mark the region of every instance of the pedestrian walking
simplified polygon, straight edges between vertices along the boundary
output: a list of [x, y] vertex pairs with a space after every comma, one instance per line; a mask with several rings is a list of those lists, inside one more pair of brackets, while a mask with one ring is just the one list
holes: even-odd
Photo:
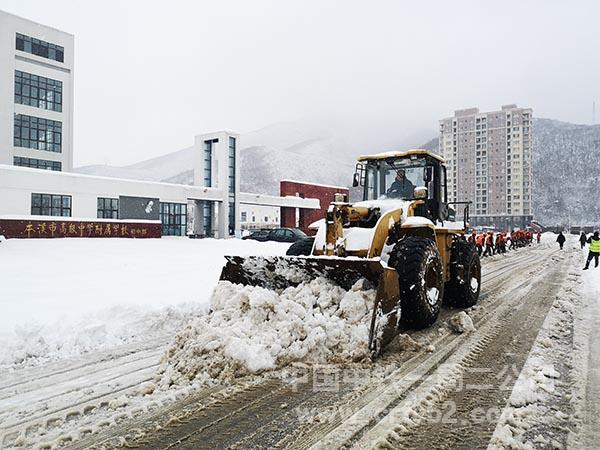
[[583, 270], [587, 270], [592, 259], [596, 260], [595, 261], [595, 268], [597, 268], [599, 264], [600, 248], [600, 236], [598, 231], [595, 231], [593, 235], [586, 242], [590, 244], [589, 251], [587, 259], [586, 264]]
[[541, 232], [538, 232], [537, 235], [537, 244], [540, 244], [541, 240]]
[[505, 251], [505, 241], [504, 234], [505, 233], [501, 232], [497, 234], [497, 235], [495, 243], [496, 251], [497, 254], [504, 253]]
[[476, 244], [476, 240], [477, 234], [476, 236], [476, 231], [473, 231], [469, 237], [468, 240], [468, 242], [473, 244], [474, 245]]
[[566, 239], [563, 233], [561, 232], [560, 232], [556, 240], [556, 242], [558, 242], [560, 248], [562, 251]]
[[515, 230], [512, 235], [511, 240], [512, 244], [511, 245], [511, 250], [514, 246], [515, 249], [518, 249], [521, 245], [521, 231], [519, 230]]
[[579, 239], [581, 247], [581, 249], [585, 249], [584, 248], [587, 242], [587, 237], [585, 233], [585, 232], [582, 231]]
[[481, 258], [483, 251], [483, 247], [485, 238], [485, 234], [478, 234], [476, 238], [476, 245], [478, 254]]
[[493, 231], [490, 231], [487, 236], [485, 240], [485, 250], [483, 254], [484, 258], [486, 256], [493, 256], [494, 250], [494, 235]]

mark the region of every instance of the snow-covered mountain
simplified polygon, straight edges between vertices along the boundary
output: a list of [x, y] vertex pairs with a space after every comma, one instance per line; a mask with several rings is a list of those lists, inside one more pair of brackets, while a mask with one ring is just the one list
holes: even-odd
[[[600, 125], [581, 125], [541, 118], [534, 120], [533, 160], [534, 183], [534, 217], [544, 225], [600, 225], [600, 182]], [[421, 146], [423, 147], [438, 152], [438, 139], [434, 138]]]
[[580, 125], [546, 119], [536, 119], [534, 123], [534, 214], [543, 223], [549, 224], [600, 225], [600, 151], [600, 125]]
[[[278, 194], [280, 179], [293, 179], [311, 182], [350, 186], [356, 157], [362, 153], [371, 153], [393, 149], [403, 149], [417, 146], [435, 133], [431, 131], [420, 132], [411, 136], [382, 139], [378, 134], [372, 135], [316, 122], [299, 122], [275, 124], [241, 136], [241, 189], [247, 192]], [[537, 220], [549, 225], [567, 224], [569, 220], [575, 225], [600, 223], [600, 188], [598, 181], [600, 170], [600, 125], [579, 125], [547, 119], [534, 119], [534, 214]], [[95, 165], [78, 168], [77, 172], [108, 176], [189, 184], [193, 181], [194, 156], [192, 146], [181, 150], [124, 167]], [[419, 146], [434, 151], [438, 151], [437, 137]]]
[[[347, 161], [336, 160], [332, 155], [335, 151], [336, 145], [332, 140], [325, 138], [298, 142], [289, 147], [279, 148], [260, 146], [245, 147], [240, 150], [241, 186], [242, 191], [277, 195], [279, 191], [279, 180], [290, 179], [346, 186], [352, 181], [353, 165]], [[194, 155], [193, 146], [179, 151], [131, 165], [122, 167], [99, 165], [86, 166], [75, 169], [75, 172], [113, 177], [187, 184], [193, 184], [193, 173]]]
[[74, 171], [85, 174], [141, 180], [158, 181], [164, 181], [178, 176], [193, 167], [194, 159], [194, 154], [193, 147], [189, 147], [184, 149], [158, 157], [150, 159], [128, 166], [92, 165], [75, 168]]
[[[407, 137], [397, 136], [391, 140], [363, 133], [335, 124], [304, 120], [295, 122], [279, 123], [242, 135], [240, 141], [242, 146], [240, 150], [241, 166], [241, 191], [274, 194], [278, 194], [280, 179], [291, 179], [319, 183], [347, 186], [351, 184], [355, 161], [359, 154], [383, 151], [393, 148], [402, 148], [414, 145], [432, 133], [428, 129]], [[192, 184], [194, 157], [193, 146], [178, 151], [127, 166], [92, 165], [76, 168], [75, 172], [113, 177]]]

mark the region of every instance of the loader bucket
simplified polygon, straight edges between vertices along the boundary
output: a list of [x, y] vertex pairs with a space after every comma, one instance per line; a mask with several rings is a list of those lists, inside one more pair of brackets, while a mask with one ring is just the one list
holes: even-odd
[[373, 309], [369, 337], [369, 348], [372, 358], [379, 356], [384, 348], [396, 335], [400, 316], [400, 304], [398, 276], [395, 270], [383, 266], [378, 259], [354, 259], [331, 257], [255, 257], [225, 256], [227, 262], [222, 271], [220, 280], [238, 284], [256, 286], [278, 291], [320, 277], [325, 278], [348, 290], [360, 279], [367, 279], [376, 289], [376, 297]]

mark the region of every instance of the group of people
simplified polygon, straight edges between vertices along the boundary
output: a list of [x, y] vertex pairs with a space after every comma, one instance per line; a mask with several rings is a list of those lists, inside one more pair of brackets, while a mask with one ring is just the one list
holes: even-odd
[[[516, 230], [511, 233], [503, 231], [497, 232], [491, 231], [480, 233], [473, 231], [467, 240], [476, 246], [479, 255], [484, 257], [496, 254], [505, 253], [509, 250], [527, 246], [533, 242], [534, 236], [534, 232], [527, 230]], [[537, 233], [537, 242], [540, 243], [541, 239], [541, 233]]]
[[[536, 234], [528, 230], [517, 230], [510, 233], [503, 231], [497, 232], [491, 231], [479, 233], [472, 231], [467, 240], [476, 246], [479, 255], [484, 257], [504, 253], [508, 250], [531, 245], [535, 237], [538, 244], [541, 242], [541, 231]], [[599, 265], [600, 261], [600, 233], [596, 230], [589, 238], [583, 231], [579, 238], [580, 245], [582, 250], [589, 244], [589, 250], [586, 263], [583, 270], [587, 270], [592, 260], [594, 260], [596, 269]], [[565, 236], [561, 231], [556, 240], [562, 250], [566, 241]]]
[[[600, 253], [600, 233], [596, 231], [588, 238], [585, 232], [582, 231], [579, 240], [582, 251], [585, 248], [586, 244], [589, 244], [589, 250], [585, 266], [583, 270], [589, 269], [590, 262], [594, 259], [596, 269], [599, 265]], [[556, 240], [561, 250], [563, 249], [566, 238], [562, 232], [560, 232]]]

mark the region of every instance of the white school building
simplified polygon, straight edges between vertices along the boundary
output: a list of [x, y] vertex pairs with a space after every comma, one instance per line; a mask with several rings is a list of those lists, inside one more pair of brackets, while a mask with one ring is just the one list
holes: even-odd
[[[319, 200], [265, 195], [240, 192], [239, 135], [229, 130], [195, 136], [194, 185], [185, 185], [94, 176], [73, 173], [73, 95], [74, 35], [4, 12], [0, 10], [0, 220], [47, 219], [59, 216], [81, 221], [106, 220], [161, 221], [163, 235], [186, 235], [223, 238], [240, 234], [241, 218], [255, 211], [269, 211], [268, 207], [281, 207], [319, 209]], [[269, 223], [280, 216], [261, 214]]]

